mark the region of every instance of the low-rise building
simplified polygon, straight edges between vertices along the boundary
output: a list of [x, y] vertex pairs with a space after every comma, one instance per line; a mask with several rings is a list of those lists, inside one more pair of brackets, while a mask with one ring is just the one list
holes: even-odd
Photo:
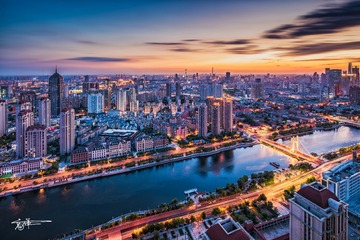
[[85, 147], [78, 147], [78, 148], [73, 151], [72, 150], [70, 161], [73, 164], [77, 164], [81, 163], [88, 162], [90, 158], [89, 157], [89, 152], [87, 148]]
[[152, 138], [146, 135], [141, 135], [136, 138], [134, 142], [135, 148], [137, 152], [141, 152], [152, 151], [154, 147], [154, 142]]
[[131, 142], [120, 139], [110, 139], [108, 143], [108, 155], [110, 158], [115, 157], [122, 156], [126, 155], [131, 152]]
[[40, 170], [43, 166], [43, 159], [39, 157], [40, 158], [26, 158], [19, 160], [15, 160], [13, 161], [0, 163], [0, 175], [26, 173]]

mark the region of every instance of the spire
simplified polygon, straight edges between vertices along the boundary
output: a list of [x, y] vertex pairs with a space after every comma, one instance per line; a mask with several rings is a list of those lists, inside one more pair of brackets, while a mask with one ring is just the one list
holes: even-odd
[[55, 73], [57, 73], [57, 64], [56, 66]]

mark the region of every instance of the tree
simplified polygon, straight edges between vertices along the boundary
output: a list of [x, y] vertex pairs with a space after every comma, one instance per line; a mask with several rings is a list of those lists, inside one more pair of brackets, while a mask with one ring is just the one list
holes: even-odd
[[190, 220], [191, 222], [195, 222], [196, 220], [195, 216], [191, 215]]
[[212, 211], [212, 215], [213, 215], [217, 216], [221, 214], [221, 210], [217, 207], [215, 209], [214, 207]]
[[202, 212], [201, 215], [200, 215], [203, 220], [206, 218], [206, 213], [204, 212]]
[[261, 194], [258, 198], [259, 201], [266, 201], [267, 199], [268, 198], [264, 195], [266, 194]]

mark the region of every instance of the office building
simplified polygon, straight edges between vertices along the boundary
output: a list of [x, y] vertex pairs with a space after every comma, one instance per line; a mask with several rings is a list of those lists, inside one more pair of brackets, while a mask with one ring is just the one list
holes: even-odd
[[172, 92], [172, 85], [169, 81], [167, 84], [166, 82], [166, 96], [167, 98], [171, 98]]
[[95, 113], [95, 114], [99, 113], [103, 113], [104, 111], [104, 96], [100, 93], [93, 93], [88, 95], [88, 113]]
[[25, 157], [31, 158], [40, 157], [46, 157], [47, 153], [47, 129], [45, 125], [32, 125], [34, 126], [29, 126], [26, 131], [25, 140]]
[[116, 105], [117, 109], [121, 111], [122, 112], [126, 112], [127, 100], [126, 92], [127, 94], [127, 92], [122, 89], [120, 89], [119, 91], [118, 89], [116, 100]]
[[74, 109], [70, 108], [66, 108], [61, 111], [60, 118], [60, 155], [63, 155], [71, 153], [75, 146], [75, 113]]
[[290, 239], [305, 240], [321, 240], [325, 239], [340, 240], [347, 239], [348, 231], [348, 205], [342, 201], [332, 192], [324, 186], [316, 182], [309, 185], [303, 185], [299, 191], [295, 193], [294, 198], [290, 200]]
[[130, 101], [130, 112], [131, 112], [135, 113], [139, 111], [139, 101], [135, 100], [136, 101]]
[[360, 164], [355, 158], [354, 161], [346, 162], [338, 165], [334, 167], [328, 171], [322, 173], [322, 184], [328, 188], [332, 192], [341, 200], [346, 202], [350, 199], [360, 194]]
[[0, 100], [0, 137], [7, 135], [8, 131], [8, 109], [7, 102], [4, 100]]
[[32, 111], [30, 110], [21, 110], [18, 115], [17, 113], [16, 120], [16, 157], [21, 158], [25, 157], [26, 130], [31, 126], [34, 125], [34, 115]]
[[206, 137], [208, 132], [207, 124], [208, 122], [208, 117], [207, 108], [206, 104], [203, 103], [199, 105], [198, 112], [198, 136], [202, 137]]
[[37, 108], [36, 104], [37, 100], [36, 93], [35, 91], [21, 91], [19, 97], [19, 102], [23, 103], [26, 102], [28, 103], [30, 107], [29, 110], [33, 110], [31, 111], [36, 112]]
[[46, 127], [50, 127], [51, 125], [51, 102], [49, 98], [43, 98], [39, 100], [38, 112], [39, 120], [39, 124], [41, 125], [45, 125]]
[[64, 80], [62, 76], [57, 72], [57, 67], [54, 74], [50, 76], [49, 81], [49, 96], [51, 103], [51, 114], [52, 116], [56, 116], [60, 115], [60, 113], [62, 106], [62, 101], [63, 103], [65, 97], [64, 92]]
[[255, 79], [255, 81], [252, 85], [251, 90], [251, 95], [253, 99], [257, 99], [265, 97], [264, 96], [264, 86], [260, 78], [256, 78], [258, 79]]
[[220, 126], [221, 122], [220, 121], [220, 104], [216, 102], [211, 106], [211, 133], [214, 135], [219, 135], [221, 133], [220, 130], [221, 129]]
[[231, 98], [226, 98], [224, 102], [224, 117], [223, 115], [224, 123], [224, 131], [227, 132], [232, 132], [233, 130], [233, 102]]
[[177, 99], [178, 98], [180, 98], [182, 90], [181, 85], [179, 81], [177, 81], [175, 85], [175, 90]]
[[130, 88], [129, 93], [129, 98], [130, 102], [133, 101], [133, 102], [137, 100], [136, 91], [136, 89], [134, 88]]
[[349, 90], [349, 101], [350, 105], [360, 105], [360, 86], [351, 86]]
[[12, 86], [9, 84], [4, 84], [0, 85], [0, 99], [7, 99], [11, 98], [12, 94]]

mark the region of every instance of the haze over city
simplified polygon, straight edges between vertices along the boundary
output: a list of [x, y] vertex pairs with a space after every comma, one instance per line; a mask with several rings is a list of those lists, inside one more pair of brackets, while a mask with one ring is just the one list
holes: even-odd
[[359, 33], [360, 27], [360, 1], [309, 1], [210, 1], [201, 0], [197, 1], [94, 1], [31, 1], [17, 0], [3, 2], [0, 20], [0, 71], [0, 75], [51, 74], [57, 64], [63, 74], [168, 73], [183, 73], [185, 68], [190, 72], [209, 73], [213, 66], [218, 73], [229, 71], [236, 73], [307, 73], [320, 72], [324, 67], [334, 68], [341, 66], [346, 66], [347, 62], [359, 63], [360, 49]]

